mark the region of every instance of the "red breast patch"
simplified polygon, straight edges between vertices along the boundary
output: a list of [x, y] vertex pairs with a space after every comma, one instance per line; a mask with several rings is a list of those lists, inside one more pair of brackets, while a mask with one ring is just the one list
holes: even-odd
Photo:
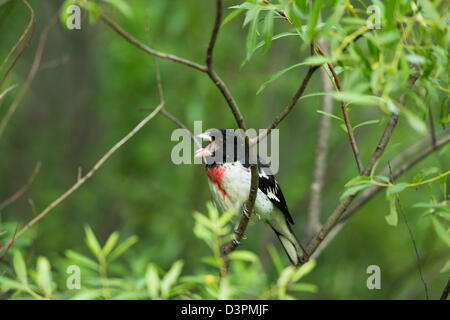
[[208, 176], [208, 177], [212, 183], [216, 184], [224, 199], [227, 195], [225, 191], [222, 187], [222, 184], [225, 172], [225, 168], [221, 166], [217, 166], [212, 168], [207, 168], [206, 172]]

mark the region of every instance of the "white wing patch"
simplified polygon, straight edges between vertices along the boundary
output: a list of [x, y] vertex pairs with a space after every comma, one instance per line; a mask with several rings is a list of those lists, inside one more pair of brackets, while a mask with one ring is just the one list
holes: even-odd
[[266, 195], [269, 199], [271, 199], [279, 201], [281, 200], [275, 195], [275, 191], [271, 188], [268, 188], [266, 192], [267, 192]]

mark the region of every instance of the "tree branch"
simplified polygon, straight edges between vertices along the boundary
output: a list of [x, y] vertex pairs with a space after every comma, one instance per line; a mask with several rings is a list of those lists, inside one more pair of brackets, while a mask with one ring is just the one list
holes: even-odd
[[[363, 174], [364, 169], [359, 153], [356, 141], [354, 137], [353, 130], [349, 118], [345, 101], [341, 99], [341, 107], [350, 142], [358, 168], [359, 174]], [[338, 90], [342, 91], [341, 83], [333, 66], [330, 62], [327, 65], [332, 74], [334, 82]], [[317, 43], [315, 46], [320, 55], [326, 57], [325, 53]]]
[[3, 67], [20, 44], [24, 41], [25, 37], [29, 32], [32, 26], [33, 28], [30, 35], [24, 45], [20, 50], [11, 65], [8, 69], [0, 82], [0, 88], [8, 76], [10, 72], [14, 67], [21, 56], [29, 45], [34, 35], [36, 27], [35, 18], [35, 14], [33, 9], [29, 3], [25, 0], [21, 0], [27, 7], [30, 12], [31, 16], [29, 22], [27, 26], [20, 37], [16, 43], [11, 49], [8, 54], [5, 58], [0, 66], [0, 72]]
[[130, 43], [134, 45], [145, 52], [151, 55], [164, 59], [170, 60], [190, 67], [198, 70], [202, 72], [206, 72], [206, 67], [186, 59], [179, 57], [178, 56], [157, 51], [150, 48], [141, 42], [136, 39], [131, 35], [125, 31], [117, 24], [104, 15], [100, 15], [100, 19], [111, 28]]
[[242, 239], [249, 221], [250, 216], [253, 212], [254, 205], [257, 194], [259, 179], [256, 157], [253, 157], [250, 148], [249, 138], [246, 133], [247, 128], [243, 117], [234, 99], [225, 84], [215, 72], [213, 66], [213, 53], [221, 23], [223, 8], [223, 4], [222, 0], [216, 0], [216, 15], [213, 29], [207, 50], [206, 57], [206, 72], [214, 83], [219, 89], [227, 102], [234, 116], [239, 128], [245, 132], [245, 147], [250, 156], [251, 182], [249, 195], [245, 205], [248, 216], [242, 215], [241, 219], [235, 232], [235, 241], [231, 242], [223, 248], [223, 254], [226, 255], [236, 249]]
[[440, 298], [440, 300], [447, 300], [448, 296], [450, 292], [450, 276], [449, 279], [447, 283], [445, 288], [444, 289]]
[[267, 129], [261, 132], [257, 137], [252, 139], [250, 143], [252, 145], [258, 144], [262, 140], [270, 134], [272, 130], [278, 126], [280, 122], [284, 120], [284, 119], [294, 107], [297, 102], [303, 94], [307, 86], [307, 85], [313, 74], [320, 66], [312, 66], [308, 68], [308, 72], [302, 82], [299, 88], [296, 92], [292, 98], [289, 103], [279, 116], [275, 118], [273, 122], [269, 125]]
[[16, 110], [29, 88], [39, 68], [43, 52], [47, 38], [49, 32], [56, 22], [58, 18], [58, 15], [54, 15], [47, 25], [45, 27], [40, 37], [39, 42], [33, 61], [32, 66], [29, 72], [26, 80], [19, 93], [14, 100], [7, 111], [4, 117], [0, 123], [0, 139], [10, 119]]
[[[319, 233], [312, 239], [308, 245], [307, 250], [308, 255], [311, 256], [329, 233], [336, 225], [344, 213], [359, 193], [356, 193], [343, 199], [329, 217]], [[384, 152], [386, 147], [389, 142], [395, 127], [398, 121], [398, 115], [393, 112], [387, 124], [380, 140], [375, 151], [373, 153], [368, 164], [362, 173], [362, 176], [369, 176], [377, 160], [381, 157]], [[407, 87], [410, 89], [414, 84], [418, 78], [418, 72], [411, 74], [408, 80]], [[399, 99], [400, 104], [404, 104], [405, 95], [403, 91]]]
[[[331, 118], [323, 114], [319, 114], [319, 118], [316, 141], [316, 146], [312, 179], [310, 186], [310, 193], [307, 211], [307, 219], [303, 242], [306, 243], [321, 229], [320, 216], [322, 196], [322, 192], [327, 165], [326, 161], [328, 152], [328, 141], [330, 130]], [[329, 92], [333, 90], [333, 87], [325, 70], [321, 68], [320, 73], [321, 84], [323, 92]], [[321, 110], [327, 113], [332, 113], [333, 101], [332, 96], [326, 95], [321, 96], [321, 103], [320, 110]], [[327, 47], [328, 45], [325, 39], [321, 39], [321, 45]]]
[[49, 213], [53, 209], [57, 206], [74, 192], [90, 178], [94, 175], [94, 174], [104, 163], [109, 157], [123, 145], [132, 137], [149, 121], [163, 108], [164, 104], [165, 103], [161, 103], [154, 111], [147, 116], [131, 131], [123, 138], [118, 142], [107, 152], [102, 156], [88, 173], [80, 179], [71, 187], [65, 192], [61, 195], [48, 206], [38, 215], [26, 224], [21, 230], [17, 232], [15, 238], [9, 241], [4, 245], [0, 248], [0, 252], [4, 251], [14, 240], [18, 238], [36, 223]]
[[[421, 151], [418, 155], [408, 162], [403, 165], [400, 164], [412, 154], [416, 151], [421, 150], [425, 145], [429, 144], [428, 138], [425, 139], [410, 147], [395, 158], [392, 163], [400, 167], [393, 174], [393, 178], [397, 180], [400, 176], [429, 155], [438, 150], [450, 142], [450, 135], [446, 135], [436, 142], [436, 146], [431, 146]], [[334, 228], [330, 232], [325, 240], [321, 243], [319, 248], [315, 251], [314, 255], [315, 257], [319, 256], [322, 252], [347, 223], [348, 219], [384, 188], [380, 186], [373, 186], [362, 192], [355, 203], [347, 209], [345, 211]], [[387, 173], [388, 169], [387, 167], [383, 170], [383, 174]]]
[[[397, 192], [396, 196], [397, 204], [400, 209], [400, 211], [405, 222], [405, 224], [407, 228], [414, 248], [417, 260], [417, 263], [421, 280], [423, 283], [425, 291], [426, 299], [429, 300], [429, 296], [427, 284], [425, 280], [423, 275], [421, 259], [419, 254], [414, 236], [411, 228], [409, 224], [401, 202], [399, 194]], [[389, 162], [388, 161], [388, 165], [391, 183], [395, 184], [395, 180], [392, 174], [392, 170]]]

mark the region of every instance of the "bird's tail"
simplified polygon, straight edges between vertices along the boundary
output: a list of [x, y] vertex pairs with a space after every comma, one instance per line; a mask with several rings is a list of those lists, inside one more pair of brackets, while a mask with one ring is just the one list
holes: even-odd
[[291, 227], [287, 221], [286, 221], [283, 228], [279, 228], [275, 229], [274, 226], [271, 226], [281, 243], [281, 244], [285, 251], [289, 259], [293, 265], [297, 266], [307, 261], [307, 256], [303, 248], [293, 232]]

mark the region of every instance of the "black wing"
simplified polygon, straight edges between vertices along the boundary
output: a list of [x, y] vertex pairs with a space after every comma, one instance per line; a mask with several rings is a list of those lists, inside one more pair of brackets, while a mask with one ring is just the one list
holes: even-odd
[[279, 210], [282, 211], [288, 221], [292, 224], [295, 224], [290, 214], [283, 194], [279, 185], [276, 180], [274, 176], [271, 172], [268, 165], [261, 162], [261, 159], [258, 159], [259, 179], [259, 184], [258, 188], [264, 193]]

